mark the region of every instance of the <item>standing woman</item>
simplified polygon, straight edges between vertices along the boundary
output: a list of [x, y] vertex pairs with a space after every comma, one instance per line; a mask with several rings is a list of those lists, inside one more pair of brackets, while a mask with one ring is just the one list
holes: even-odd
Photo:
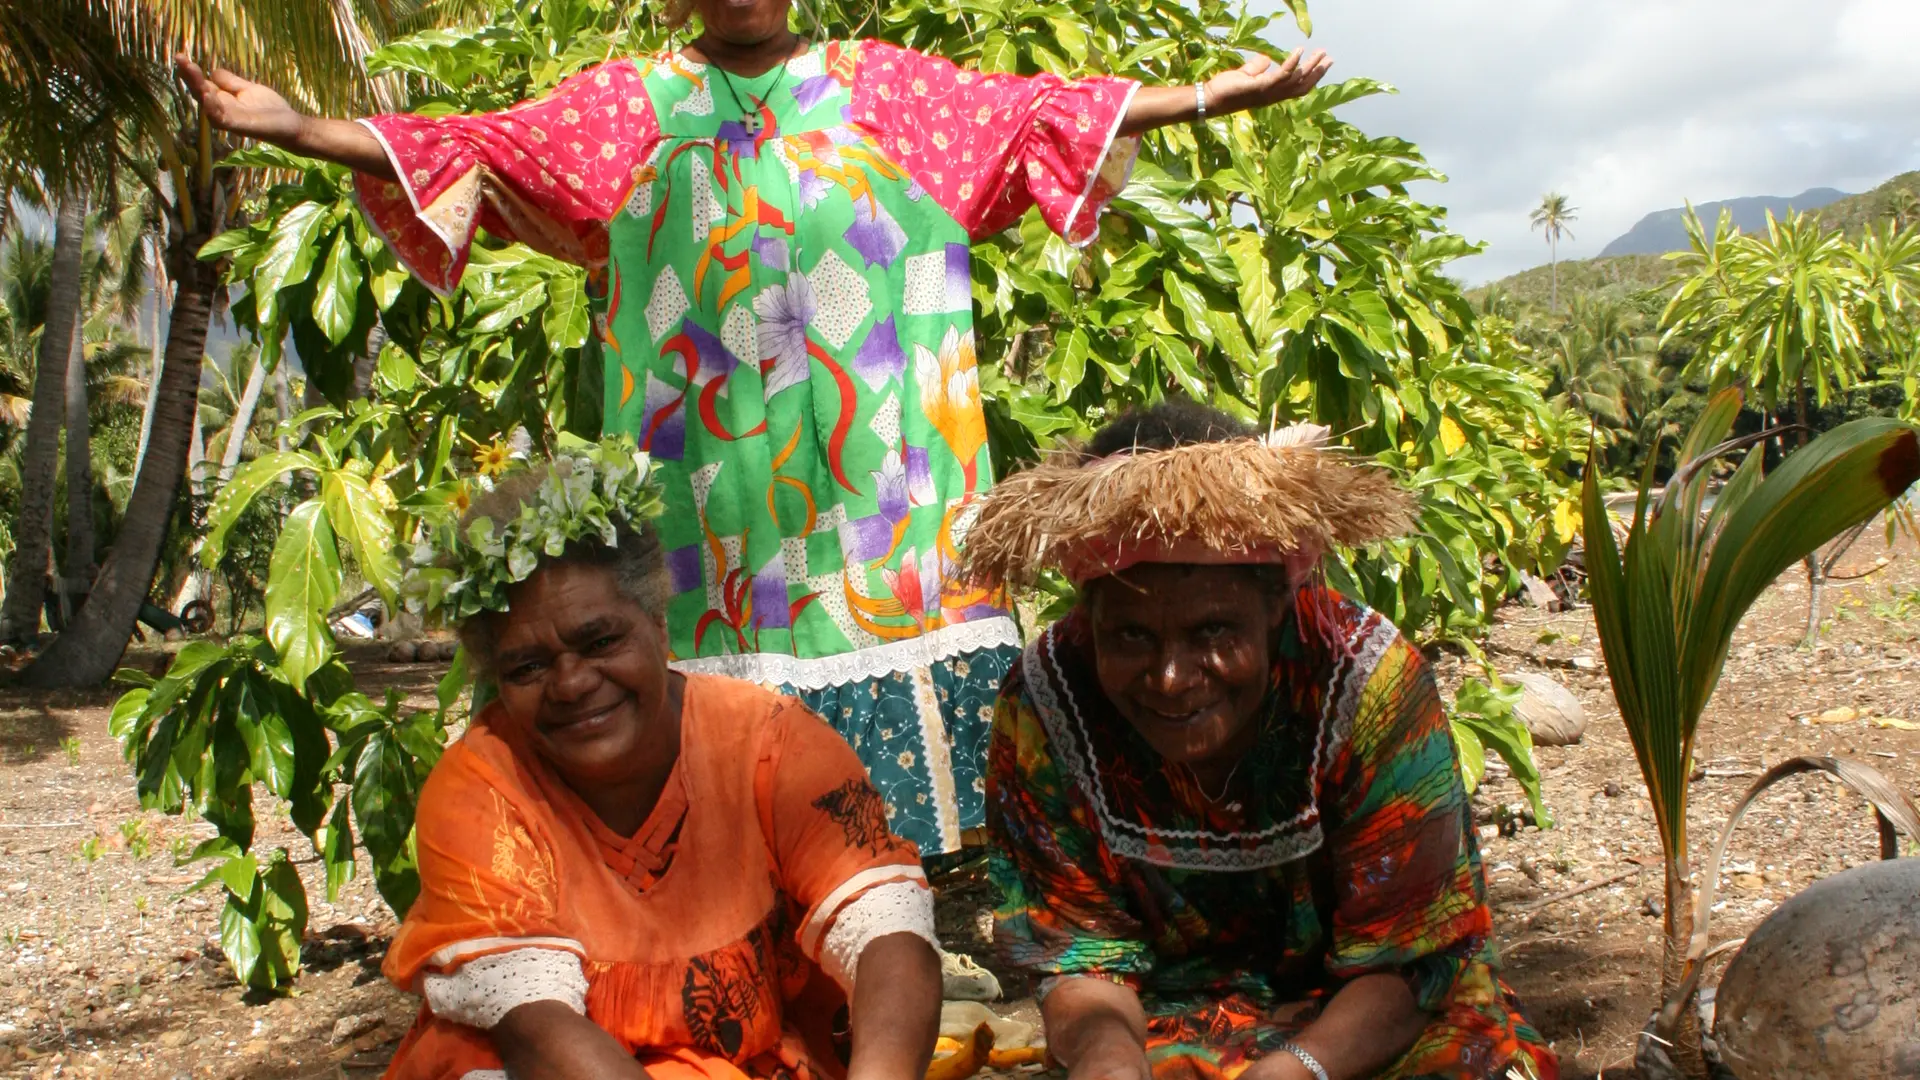
[[609, 351], [606, 431], [632, 435], [660, 466], [667, 506], [660, 528], [670, 570], [669, 649], [678, 671], [732, 675], [795, 694], [849, 739], [887, 801], [891, 827], [930, 854], [952, 851], [983, 818], [983, 760], [995, 692], [1017, 652], [1018, 636], [1001, 595], [968, 586], [954, 571], [958, 535], [992, 480], [971, 335], [970, 242], [1009, 227], [1032, 206], [1069, 242], [1093, 240], [1099, 212], [1124, 186], [1142, 131], [1271, 104], [1309, 92], [1328, 70], [1325, 54], [1254, 61], [1196, 87], [1141, 87], [1125, 78], [986, 75], [882, 42], [807, 42], [789, 28], [789, 0], [692, 0], [704, 31], [679, 52], [614, 61], [578, 74], [546, 97], [497, 114], [460, 117], [381, 116], [355, 123], [299, 115], [273, 90], [181, 59], [178, 67], [215, 126], [356, 169], [361, 207], [409, 268], [438, 293], [458, 284], [477, 226], [587, 267], [597, 302], [597, 326]]

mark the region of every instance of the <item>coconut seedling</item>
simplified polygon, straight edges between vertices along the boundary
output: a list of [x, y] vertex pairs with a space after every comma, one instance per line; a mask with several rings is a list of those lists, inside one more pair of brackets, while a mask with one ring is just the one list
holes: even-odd
[[[1685, 978], [1688, 947], [1693, 936], [1695, 885], [1690, 866], [1686, 822], [1695, 733], [1724, 667], [1734, 631], [1753, 603], [1780, 574], [1849, 528], [1880, 514], [1920, 476], [1920, 432], [1908, 424], [1880, 417], [1855, 421], [1830, 431], [1793, 453], [1770, 475], [1764, 474], [1762, 454], [1750, 449], [1772, 432], [1728, 440], [1743, 401], [1738, 390], [1716, 394], [1682, 444], [1676, 471], [1660, 494], [1655, 495], [1651, 454], [1624, 544], [1616, 541], [1602, 496], [1597, 459], [1589, 458], [1583, 496], [1583, 526], [1591, 603], [1616, 700], [1650, 796], [1663, 851], [1666, 883], [1662, 1000], [1671, 999]], [[1664, 1011], [1653, 1035], [1670, 1046], [1675, 1062], [1689, 1077], [1707, 1076], [1695, 1012], [1685, 1007]], [[1710, 464], [1743, 451], [1746, 455], [1708, 507]]]

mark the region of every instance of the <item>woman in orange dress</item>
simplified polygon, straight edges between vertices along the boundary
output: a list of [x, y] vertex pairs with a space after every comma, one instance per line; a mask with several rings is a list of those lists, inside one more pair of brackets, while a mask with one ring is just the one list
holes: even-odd
[[659, 503], [630, 447], [610, 443], [503, 481], [438, 548], [416, 553], [415, 589], [426, 607], [481, 608], [461, 623], [463, 644], [499, 694], [440, 760], [423, 789], [416, 826], [422, 889], [385, 959], [385, 974], [427, 1002], [386, 1075], [401, 1080], [717, 1080], [912, 1079], [922, 1075], [936, 1036], [940, 989], [930, 897], [915, 847], [889, 832], [883, 803], [849, 746], [799, 703], [740, 681], [668, 671], [661, 606], [668, 589], [659, 540], [645, 520]]

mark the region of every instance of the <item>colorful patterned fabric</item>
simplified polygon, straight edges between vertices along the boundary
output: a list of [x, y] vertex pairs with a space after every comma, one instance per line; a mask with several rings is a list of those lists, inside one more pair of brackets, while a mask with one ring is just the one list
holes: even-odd
[[[631, 433], [662, 467], [668, 509], [660, 524], [673, 583], [667, 626], [676, 666], [839, 699], [903, 673], [924, 688], [959, 658], [995, 649], [1010, 664], [1019, 638], [1001, 595], [971, 587], [952, 573], [960, 532], [991, 479], [972, 334], [970, 241], [1009, 226], [1031, 206], [1071, 241], [1092, 239], [1099, 210], [1123, 187], [1135, 145], [1115, 137], [1136, 86], [1126, 80], [984, 75], [889, 45], [835, 42], [819, 45], [756, 78], [740, 78], [675, 55], [613, 62], [570, 79], [548, 97], [491, 117], [380, 117], [366, 122], [388, 148], [401, 181], [358, 180], [363, 208], [409, 267], [436, 290], [454, 286], [478, 226], [588, 266], [597, 307], [596, 326], [608, 350], [607, 431]], [[888, 786], [894, 826], [931, 853], [952, 850], [981, 817], [977, 800], [949, 798], [953, 780], [915, 775]], [[920, 712], [883, 721], [919, 744], [905, 752], [976, 773], [985, 733], [976, 715]]]
[[[496, 704], [442, 757], [423, 790], [416, 826], [422, 889], [383, 963], [383, 972], [400, 987], [417, 990], [425, 973], [451, 974], [471, 960], [531, 948], [555, 949], [579, 957], [587, 979], [586, 1016], [641, 1059], [651, 1075], [679, 1080], [805, 1080], [842, 1071], [825, 1036], [842, 998], [818, 970], [819, 951], [837, 916], [871, 888], [924, 880], [916, 850], [887, 831], [882, 801], [844, 741], [797, 703], [735, 680], [693, 675], [684, 688], [681, 757], [649, 819], [632, 838], [613, 834], [536, 755], [496, 733]], [[436, 1016], [425, 1010], [386, 1073], [392, 1080], [450, 1080], [501, 1066], [487, 1033]]]
[[1317, 586], [1301, 592], [1279, 646], [1259, 744], [1245, 763], [1251, 800], [1222, 807], [1207, 801], [1186, 769], [1169, 767], [1108, 703], [1095, 678], [1088, 620], [1077, 612], [1030, 645], [1009, 677], [998, 704], [989, 758], [988, 811], [993, 876], [1006, 898], [996, 917], [996, 941], [1008, 962], [1041, 977], [1043, 992], [1061, 977], [1090, 976], [1122, 982], [1138, 991], [1149, 1014], [1149, 1052], [1158, 1080], [1231, 1077], [1305, 1026], [1340, 982], [1371, 972], [1401, 972], [1433, 1019], [1416, 1046], [1383, 1076], [1395, 1080], [1507, 1080], [1508, 1074], [1552, 1080], [1558, 1066], [1497, 977], [1480, 859], [1450, 729], [1425, 660], [1377, 615]]

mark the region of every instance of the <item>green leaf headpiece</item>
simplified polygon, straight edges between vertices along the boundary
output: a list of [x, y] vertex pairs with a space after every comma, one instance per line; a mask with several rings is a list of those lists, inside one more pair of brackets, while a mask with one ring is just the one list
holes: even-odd
[[[543, 557], [558, 557], [573, 542], [589, 537], [616, 547], [619, 524], [636, 530], [663, 510], [659, 487], [650, 480], [651, 462], [629, 437], [610, 437], [595, 444], [566, 436], [533, 491], [520, 501], [519, 515], [504, 521], [479, 514], [462, 523], [462, 516], [450, 503], [446, 512], [428, 523], [426, 538], [412, 549], [402, 592], [408, 610], [459, 623], [483, 611], [508, 611], [507, 589], [532, 575]], [[507, 473], [501, 483], [514, 483], [515, 472]]]

